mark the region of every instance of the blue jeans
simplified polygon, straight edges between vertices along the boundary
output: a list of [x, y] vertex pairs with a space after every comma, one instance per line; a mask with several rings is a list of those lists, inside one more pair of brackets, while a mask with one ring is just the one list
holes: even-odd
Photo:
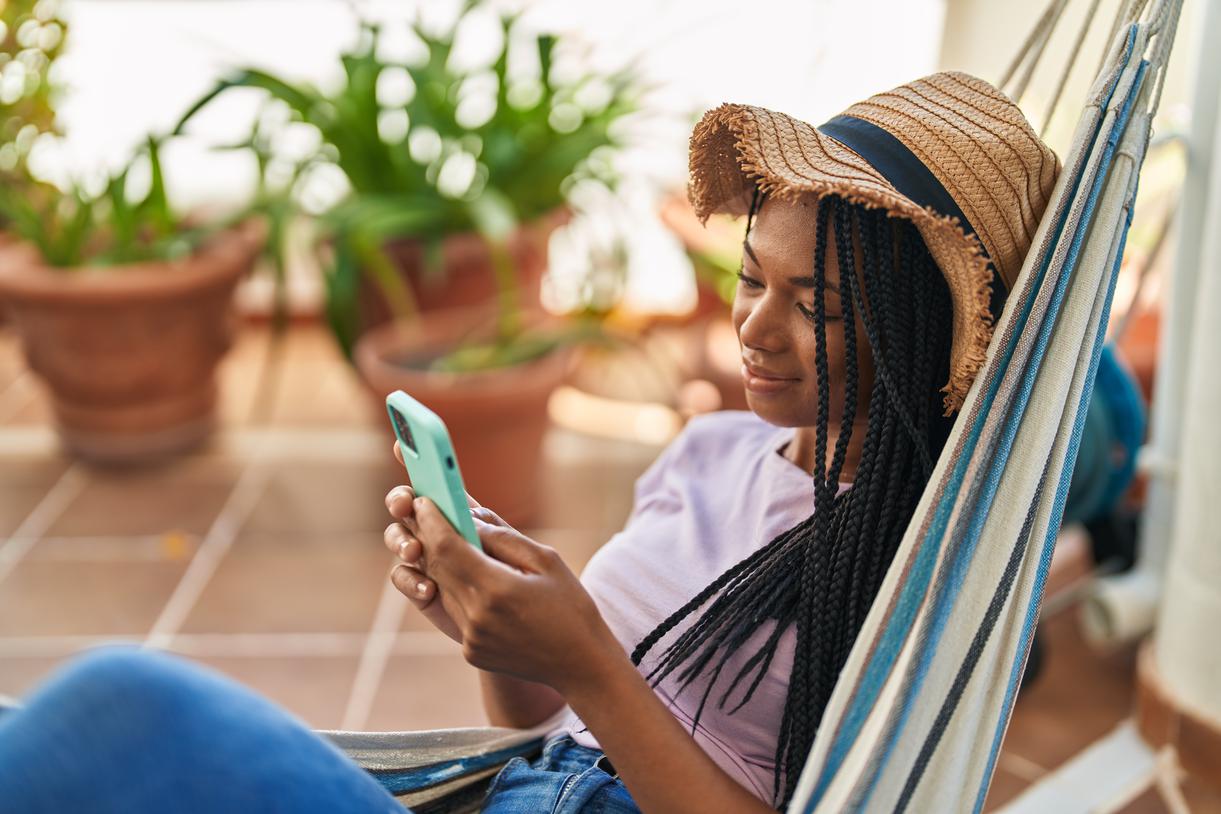
[[[172, 655], [114, 645], [82, 654], [52, 676], [29, 697], [22, 709], [0, 716], [0, 808], [7, 812], [192, 812], [245, 811], [401, 813], [405, 810], [381, 785], [336, 747], [276, 705], [218, 673]], [[639, 813], [623, 785], [592, 765], [602, 753], [579, 746], [566, 736], [553, 738], [533, 765], [516, 757], [495, 777], [485, 800], [485, 811], [506, 814], [545, 812]]]

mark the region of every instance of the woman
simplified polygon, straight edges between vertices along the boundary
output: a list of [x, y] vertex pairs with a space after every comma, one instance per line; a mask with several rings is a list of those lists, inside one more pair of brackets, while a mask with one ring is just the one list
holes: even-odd
[[[749, 409], [695, 418], [638, 482], [631, 519], [576, 578], [552, 550], [529, 539], [471, 501], [484, 555], [465, 543], [430, 502], [399, 486], [385, 500], [394, 519], [384, 541], [403, 561], [391, 578], [433, 624], [457, 641], [481, 676], [485, 707], [492, 724], [533, 727], [557, 715], [541, 759], [512, 761], [494, 778], [484, 803], [487, 811], [768, 811], [788, 804], [836, 680], [874, 598], [986, 348], [992, 321], [1012, 284], [1055, 180], [1059, 165], [1012, 103], [980, 79], [939, 73], [861, 102], [818, 129], [764, 109], [725, 105], [705, 115], [692, 137], [692, 202], [701, 218], [722, 211], [749, 216], [734, 311]], [[199, 809], [271, 803], [293, 809], [391, 810], [391, 799], [354, 765], [273, 707], [232, 684], [167, 656], [92, 655], [49, 682], [23, 711], [0, 725], [0, 784], [30, 808], [71, 805], [70, 788], [131, 811], [164, 803], [166, 794], [193, 782]], [[53, 789], [32, 779], [56, 744], [56, 729], [91, 733], [89, 757], [55, 758], [61, 780]], [[96, 710], [116, 710], [138, 695], [152, 711], [136, 720], [96, 724]], [[251, 765], [254, 754], [276, 765]]]

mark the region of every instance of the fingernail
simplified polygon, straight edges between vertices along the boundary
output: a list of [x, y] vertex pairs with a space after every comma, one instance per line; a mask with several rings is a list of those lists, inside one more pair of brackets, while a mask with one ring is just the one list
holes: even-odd
[[406, 549], [408, 542], [405, 540], [399, 544], [398, 549], [398, 555], [400, 559], [405, 559]]
[[426, 583], [421, 581], [416, 584], [416, 593], [421, 596], [427, 593], [428, 587]]

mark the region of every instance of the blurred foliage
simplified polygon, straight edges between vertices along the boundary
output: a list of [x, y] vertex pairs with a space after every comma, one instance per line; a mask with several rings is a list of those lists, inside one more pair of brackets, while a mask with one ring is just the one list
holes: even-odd
[[684, 249], [692, 264], [697, 280], [710, 287], [725, 304], [732, 305], [738, 282], [737, 273], [741, 268], [741, 251], [735, 252], [696, 248], [688, 246]]
[[[36, 246], [47, 265], [64, 268], [110, 265], [177, 258], [191, 253], [217, 226], [206, 229], [189, 226], [175, 216], [167, 199], [160, 155], [161, 138], [149, 136], [123, 168], [108, 177], [100, 190], [92, 192], [75, 180], [66, 191], [31, 174], [27, 161], [35, 141], [63, 135], [56, 122], [55, 106], [63, 92], [53, 81], [53, 65], [65, 47], [68, 25], [60, 16], [59, 0], [0, 0], [0, 227]], [[132, 172], [146, 176], [147, 190], [133, 191]]]
[[[474, 230], [491, 245], [499, 305], [495, 340], [479, 349], [467, 349], [444, 364], [472, 369], [518, 363], [542, 355], [567, 338], [524, 338], [516, 274], [504, 242], [515, 229], [564, 205], [572, 185], [583, 178], [614, 184], [610, 154], [619, 144], [613, 125], [636, 108], [638, 89], [629, 71], [557, 80], [553, 67], [557, 39], [553, 34], [520, 35], [520, 14], [499, 15], [501, 42], [490, 64], [471, 69], [457, 68], [451, 58], [458, 27], [483, 4], [467, 0], [453, 25], [441, 32], [430, 31], [418, 20], [405, 22], [424, 55], [409, 63], [395, 63], [378, 56], [382, 26], [362, 20], [357, 46], [341, 55], [344, 82], [331, 93], [254, 68], [242, 68], [223, 78], [182, 116], [175, 133], [214, 99], [234, 88], [258, 88], [289, 109], [293, 121], [311, 125], [321, 137], [316, 151], [298, 164], [291, 183], [280, 192], [287, 202], [299, 199], [301, 182], [313, 165], [328, 164], [341, 170], [350, 187], [347, 196], [318, 216], [318, 242], [325, 276], [328, 320], [342, 349], [350, 356], [360, 322], [358, 307], [361, 277], [368, 274], [397, 318], [412, 318], [416, 311], [411, 292], [384, 251], [388, 240], [409, 236], [424, 243], [427, 275], [442, 275], [441, 244], [447, 235]], [[537, 70], [525, 77], [509, 70], [521, 47], [531, 51]]]
[[7, 190], [17, 185], [38, 185], [29, 177], [26, 162], [30, 149], [41, 134], [59, 132], [55, 120], [55, 103], [62, 90], [52, 83], [52, 66], [63, 50], [67, 25], [60, 17], [58, 0], [0, 0], [0, 182]]
[[[202, 240], [219, 228], [216, 224], [206, 228], [189, 227], [174, 214], [167, 199], [160, 155], [160, 139], [151, 135], [126, 165], [110, 177], [101, 192], [90, 194], [77, 182], [67, 192], [49, 184], [7, 185], [0, 189], [0, 216], [6, 220], [8, 230], [35, 245], [48, 265], [58, 267], [105, 266], [145, 261], [174, 259], [191, 254]], [[148, 188], [143, 194], [133, 194], [129, 178], [135, 169], [147, 170]]]

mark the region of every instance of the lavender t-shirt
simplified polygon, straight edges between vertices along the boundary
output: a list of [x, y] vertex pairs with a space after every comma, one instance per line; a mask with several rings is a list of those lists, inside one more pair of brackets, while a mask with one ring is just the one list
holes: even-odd
[[[635, 503], [627, 525], [595, 554], [580, 577], [611, 629], [628, 653], [660, 622], [689, 601], [720, 574], [810, 515], [814, 504], [813, 477], [780, 454], [796, 431], [769, 424], [750, 411], [724, 411], [694, 417], [635, 484]], [[776, 747], [796, 641], [792, 628], [781, 636], [773, 662], [749, 703], [730, 716], [750, 681], [742, 681], [722, 710], [717, 702], [741, 667], [775, 628], [770, 621], [728, 663], [701, 715], [694, 739], [727, 773], [766, 802], [771, 802]], [[671, 674], [655, 691], [688, 731], [708, 680], [702, 676], [676, 696], [677, 677]], [[600, 748], [572, 711], [551, 735], [569, 733], [581, 745]], [[699, 618], [698, 610], [660, 641], [640, 667], [647, 673], [664, 647]]]

